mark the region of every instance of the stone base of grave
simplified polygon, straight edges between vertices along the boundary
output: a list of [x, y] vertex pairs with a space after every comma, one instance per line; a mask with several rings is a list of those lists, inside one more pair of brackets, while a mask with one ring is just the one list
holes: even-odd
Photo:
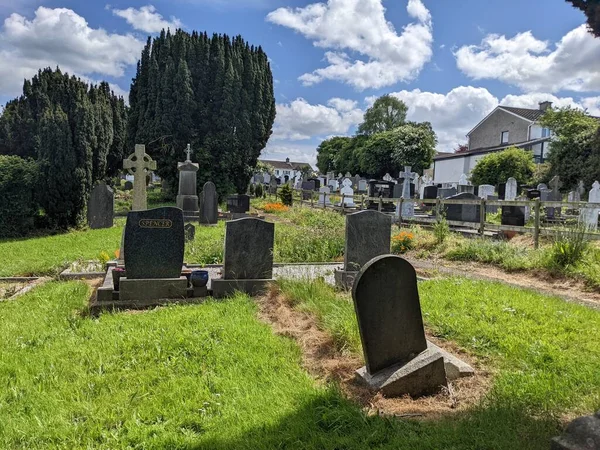
[[269, 284], [275, 281], [274, 279], [263, 279], [241, 280], [212, 279], [212, 296], [215, 298], [223, 298], [231, 296], [236, 292], [240, 292], [245, 293], [251, 296], [256, 296], [266, 292]]
[[184, 275], [178, 278], [160, 279], [133, 279], [121, 278], [119, 284], [119, 301], [128, 301], [135, 300], [137, 301], [163, 299], [183, 299], [188, 297], [188, 280]]
[[427, 340], [428, 348], [435, 352], [439, 352], [443, 357], [447, 381], [452, 381], [460, 378], [474, 376], [475, 372], [473, 368], [469, 365], [455, 356], [437, 346], [429, 341]]
[[443, 353], [429, 347], [407, 363], [395, 365], [370, 375], [364, 366], [356, 371], [358, 375], [367, 385], [371, 390], [379, 392], [388, 397], [399, 397], [407, 394], [416, 397], [428, 394], [434, 394], [440, 391], [443, 387], [447, 387], [447, 381]]
[[334, 273], [335, 285], [339, 288], [345, 290], [351, 290], [353, 286], [355, 278], [358, 274], [358, 271], [335, 270]]
[[565, 432], [562, 436], [556, 437], [551, 440], [551, 450], [591, 450], [600, 449], [600, 410], [593, 416], [580, 417], [572, 421], [567, 427]]

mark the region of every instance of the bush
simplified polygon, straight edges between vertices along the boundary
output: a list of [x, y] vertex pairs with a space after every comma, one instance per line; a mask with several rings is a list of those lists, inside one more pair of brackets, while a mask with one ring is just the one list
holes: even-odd
[[254, 184], [250, 184], [248, 190], [249, 195], [251, 195], [251, 196], [255, 195], [255, 188]]
[[487, 184], [496, 185], [500, 183], [505, 183], [508, 178], [513, 177], [521, 184], [530, 182], [534, 173], [535, 167], [532, 152], [513, 147], [499, 152], [495, 152], [485, 156], [477, 162], [471, 173], [471, 182], [475, 185]]
[[450, 229], [445, 216], [441, 215], [438, 219], [433, 226], [433, 231], [437, 244], [440, 245], [444, 243], [450, 234]]
[[400, 233], [392, 237], [392, 252], [396, 254], [402, 254], [414, 247], [414, 237], [413, 233], [406, 231], [401, 231]]
[[279, 190], [279, 191], [278, 195], [281, 200], [282, 203], [287, 206], [292, 206], [293, 202], [293, 193], [291, 188], [289, 184], [284, 184]]
[[39, 208], [35, 200], [34, 191], [39, 175], [39, 167], [33, 160], [21, 158], [17, 156], [0, 156], [0, 238], [21, 236], [27, 234], [34, 227], [34, 220]]
[[577, 265], [583, 258], [589, 247], [589, 244], [585, 237], [586, 228], [579, 224], [578, 226], [558, 231], [552, 244], [546, 256], [545, 265], [549, 270], [556, 270], [561, 271]]
[[255, 194], [256, 198], [261, 198], [263, 195], [263, 188], [262, 184], [257, 184], [255, 187]]

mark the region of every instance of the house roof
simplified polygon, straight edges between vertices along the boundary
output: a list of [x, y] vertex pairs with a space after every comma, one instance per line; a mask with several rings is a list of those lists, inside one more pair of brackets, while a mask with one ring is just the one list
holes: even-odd
[[305, 167], [309, 167], [312, 171], [312, 167], [309, 163], [301, 162], [284, 161], [268, 160], [259, 159], [260, 162], [267, 164], [271, 166], [276, 169], [293, 170], [300, 170]]
[[433, 157], [434, 161], [456, 158], [465, 157], [473, 155], [489, 153], [506, 149], [512, 147], [517, 147], [522, 148], [544, 142], [547, 142], [551, 140], [551, 137], [546, 137], [526, 141], [518, 143], [507, 144], [499, 146], [487, 147], [483, 148], [479, 148], [458, 153], [438, 153]]
[[539, 119], [545, 112], [545, 111], [539, 109], [517, 108], [516, 107], [500, 106], [501, 109], [511, 112], [525, 119], [533, 122]]

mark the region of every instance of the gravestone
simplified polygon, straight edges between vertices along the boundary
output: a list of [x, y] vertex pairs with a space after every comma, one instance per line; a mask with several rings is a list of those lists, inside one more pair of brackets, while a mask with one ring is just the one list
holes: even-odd
[[237, 290], [251, 295], [255, 295], [265, 290], [268, 283], [272, 281], [273, 265], [274, 231], [274, 224], [257, 218], [244, 218], [226, 222], [223, 269], [223, 278], [212, 280], [213, 297], [220, 298], [231, 295]]
[[352, 188], [356, 191], [358, 191], [359, 185], [360, 177], [357, 173], [352, 179], [353, 185], [352, 183]]
[[92, 229], [96, 229], [109, 228], [113, 226], [114, 212], [114, 193], [112, 189], [103, 182], [95, 186], [91, 193], [88, 205], [87, 218], [88, 226]]
[[124, 190], [127, 191], [132, 190], [133, 188], [133, 183], [131, 181], [127, 180], [126, 180], [124, 184]]
[[548, 189], [548, 187], [545, 183], [541, 183], [537, 185], [537, 190], [541, 190], [540, 191]]
[[518, 185], [516, 179], [512, 177], [511, 177], [507, 180], [506, 184], [506, 188], [505, 193], [504, 200], [509, 201], [513, 201], [517, 197]]
[[423, 190], [423, 194], [422, 198], [425, 199], [436, 199], [438, 195], [438, 187], [436, 186], [425, 186]]
[[[305, 200], [310, 200], [312, 195], [312, 193], [315, 189], [315, 182], [313, 181], [306, 181], [301, 183], [301, 188], [303, 192], [302, 193], [302, 199]], [[306, 191], [311, 191], [309, 192], [304, 192]]]
[[378, 256], [366, 263], [356, 278], [352, 291], [352, 295], [364, 354], [365, 366], [356, 372], [372, 390], [376, 390], [389, 397], [406, 395], [417, 396], [438, 392], [447, 385], [443, 354], [439, 351], [429, 347], [425, 335], [418, 290], [416, 273], [412, 265], [402, 258], [392, 255]]
[[593, 415], [576, 418], [567, 427], [565, 431], [561, 436], [553, 438], [551, 442], [550, 450], [595, 450], [600, 449], [600, 410]]
[[489, 196], [494, 195], [495, 189], [496, 188], [492, 185], [488, 185], [484, 184], [485, 185], [480, 185], [478, 189], [478, 197], [482, 199], [487, 199], [488, 197]]
[[177, 207], [178, 207], [184, 211], [184, 219], [196, 219], [199, 215], [199, 209], [197, 191], [197, 173], [199, 169], [199, 164], [191, 162], [191, 146], [188, 144], [185, 152], [187, 156], [185, 163], [178, 163], [179, 179], [179, 188], [176, 200]]
[[277, 179], [274, 177], [272, 177], [269, 184], [269, 192], [271, 195], [275, 195], [277, 194], [278, 184]]
[[388, 173], [387, 173], [383, 176], [383, 180], [386, 181], [394, 181], [393, 177]]
[[185, 242], [189, 242], [193, 241], [195, 237], [195, 233], [196, 229], [194, 225], [190, 223], [186, 223], [184, 227], [184, 232]]
[[568, 193], [567, 200], [569, 202], [579, 202], [582, 200], [578, 191], [571, 191]]
[[541, 198], [541, 194], [540, 190], [536, 189], [530, 189], [526, 191], [526, 195], [527, 199], [532, 200], [534, 200], [538, 198]]
[[314, 184], [313, 191], [317, 191], [320, 189], [321, 185], [321, 179], [317, 178], [312, 178], [306, 181], [311, 182], [315, 183]]
[[[452, 221], [472, 222], [479, 223], [481, 215], [480, 210], [480, 205], [476, 204], [449, 204], [445, 206], [447, 220]], [[473, 194], [467, 193], [461, 193], [448, 198], [448, 200], [479, 200], [479, 198]]]
[[125, 229], [125, 269], [129, 280], [140, 279], [179, 278], [183, 264], [184, 248], [184, 228], [183, 213], [179, 208], [171, 207], [164, 207], [155, 209], [142, 211], [133, 211], [128, 213]]
[[[496, 214], [498, 211], [498, 206], [496, 205], [486, 205], [486, 213], [491, 214]], [[487, 198], [488, 201], [496, 201], [498, 200], [498, 196], [496, 195], [488, 195]]]
[[[403, 177], [402, 194], [402, 198], [407, 199], [411, 199], [412, 197], [410, 192], [411, 180], [416, 176], [411, 171], [411, 166], [405, 166], [404, 173], [399, 174]], [[402, 209], [401, 211], [402, 217], [414, 217], [414, 204], [410, 201], [402, 202]], [[397, 215], [399, 215], [400, 211], [397, 211]]]
[[[562, 186], [562, 182], [560, 181], [560, 177], [556, 174], [551, 180], [549, 184], [552, 190], [551, 195], [551, 201], [558, 201], [558, 202], [562, 201], [562, 196], [559, 190]], [[548, 208], [552, 210], [552, 217], [554, 214], [561, 215], [561, 208]]]
[[457, 188], [457, 194], [466, 193], [474, 194], [475, 189], [474, 186], [469, 185], [469, 183], [466, 175], [464, 173], [460, 176]]
[[451, 188], [439, 188], [438, 191], [438, 196], [442, 199], [448, 198], [453, 196], [457, 194], [457, 189], [453, 187], [449, 187]]
[[347, 173], [343, 176], [346, 178], [352, 178], [352, 176], [350, 172], [345, 172]]
[[461, 174], [459, 178], [458, 185], [461, 186], [469, 185], [468, 179], [467, 175], [463, 173], [464, 174]]
[[321, 206], [331, 206], [330, 195], [331, 190], [329, 186], [325, 186], [321, 188], [320, 189], [319, 200], [318, 204]]
[[499, 183], [497, 187], [497, 189], [499, 200], [505, 200], [506, 187], [506, 183]]
[[215, 185], [210, 181], [204, 184], [202, 193], [201, 193], [199, 205], [200, 210], [199, 213], [199, 220], [200, 224], [209, 225], [213, 225], [217, 223], [218, 219], [218, 198]]
[[[580, 214], [580, 220], [588, 229], [592, 231], [596, 231], [598, 227], [598, 217], [600, 213], [600, 208], [596, 207], [587, 207], [581, 209]], [[600, 183], [597, 181], [595, 181], [592, 188], [589, 193], [588, 202], [591, 203], [600, 203]]]
[[339, 188], [339, 185], [337, 180], [333, 179], [331, 180], [329, 180], [328, 185], [330, 188], [332, 192], [337, 192]]
[[367, 210], [346, 215], [344, 265], [343, 270], [336, 270], [334, 274], [335, 276], [336, 285], [344, 289], [350, 289], [357, 273], [362, 267], [365, 264], [373, 258], [390, 252], [391, 240], [391, 228], [392, 220], [390, 216], [380, 212], [371, 210]]
[[239, 214], [244, 214], [248, 212], [250, 208], [250, 197], [245, 194], [236, 194], [228, 196], [227, 201], [228, 212]]
[[525, 226], [525, 221], [526, 212], [524, 206], [502, 206], [501, 223], [502, 225], [519, 226]]
[[343, 202], [345, 204], [340, 206], [351, 207], [355, 207], [354, 199], [353, 198], [354, 192], [351, 186], [353, 182], [348, 178], [344, 178], [342, 183], [343, 187], [340, 191], [340, 195], [341, 194], [345, 196]]
[[364, 193], [366, 192], [368, 187], [367, 180], [365, 179], [360, 179], [358, 183], [358, 190], [360, 193]]
[[579, 193], [580, 199], [585, 193], [585, 185], [583, 181], [584, 180], [580, 180], [577, 187], [577, 192]]
[[129, 174], [134, 175], [133, 192], [133, 200], [132, 211], [141, 211], [147, 209], [147, 182], [146, 177], [150, 171], [157, 169], [156, 163], [150, 156], [145, 153], [145, 146], [140, 144], [135, 144], [135, 152], [123, 161], [123, 168], [128, 170]]

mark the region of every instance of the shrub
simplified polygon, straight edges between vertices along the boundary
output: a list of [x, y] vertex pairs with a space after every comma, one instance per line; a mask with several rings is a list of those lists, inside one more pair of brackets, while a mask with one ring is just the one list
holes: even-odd
[[24, 159], [17, 156], [0, 156], [0, 237], [15, 237], [24, 235], [34, 227], [34, 219], [39, 209], [35, 200], [34, 191], [38, 178], [39, 172], [38, 166], [32, 159]]
[[287, 206], [292, 206], [293, 202], [293, 193], [291, 188], [289, 184], [284, 184], [279, 190], [279, 191], [278, 195], [281, 200], [282, 203]]
[[400, 233], [392, 237], [392, 252], [396, 254], [402, 254], [414, 247], [414, 237], [413, 233], [406, 231], [401, 231]]
[[577, 226], [557, 231], [555, 238], [546, 256], [545, 265], [547, 269], [560, 271], [576, 265], [582, 260], [590, 245], [586, 240], [585, 236], [586, 228], [582, 224]]
[[281, 203], [267, 203], [261, 208], [267, 213], [273, 213], [286, 212], [290, 209], [289, 208]]
[[535, 168], [532, 152], [513, 147], [499, 152], [495, 152], [485, 156], [477, 162], [471, 173], [471, 181], [474, 185], [487, 184], [496, 185], [500, 183], [505, 183], [509, 177], [513, 177], [521, 184], [531, 181]]
[[263, 188], [262, 184], [257, 184], [255, 187], [255, 194], [256, 198], [261, 198], [263, 195]]
[[435, 237], [437, 245], [442, 245], [450, 235], [450, 229], [445, 216], [441, 214], [438, 218], [433, 226], [433, 233]]
[[250, 184], [248, 190], [249, 195], [251, 195], [251, 196], [255, 195], [255, 188], [254, 184]]

